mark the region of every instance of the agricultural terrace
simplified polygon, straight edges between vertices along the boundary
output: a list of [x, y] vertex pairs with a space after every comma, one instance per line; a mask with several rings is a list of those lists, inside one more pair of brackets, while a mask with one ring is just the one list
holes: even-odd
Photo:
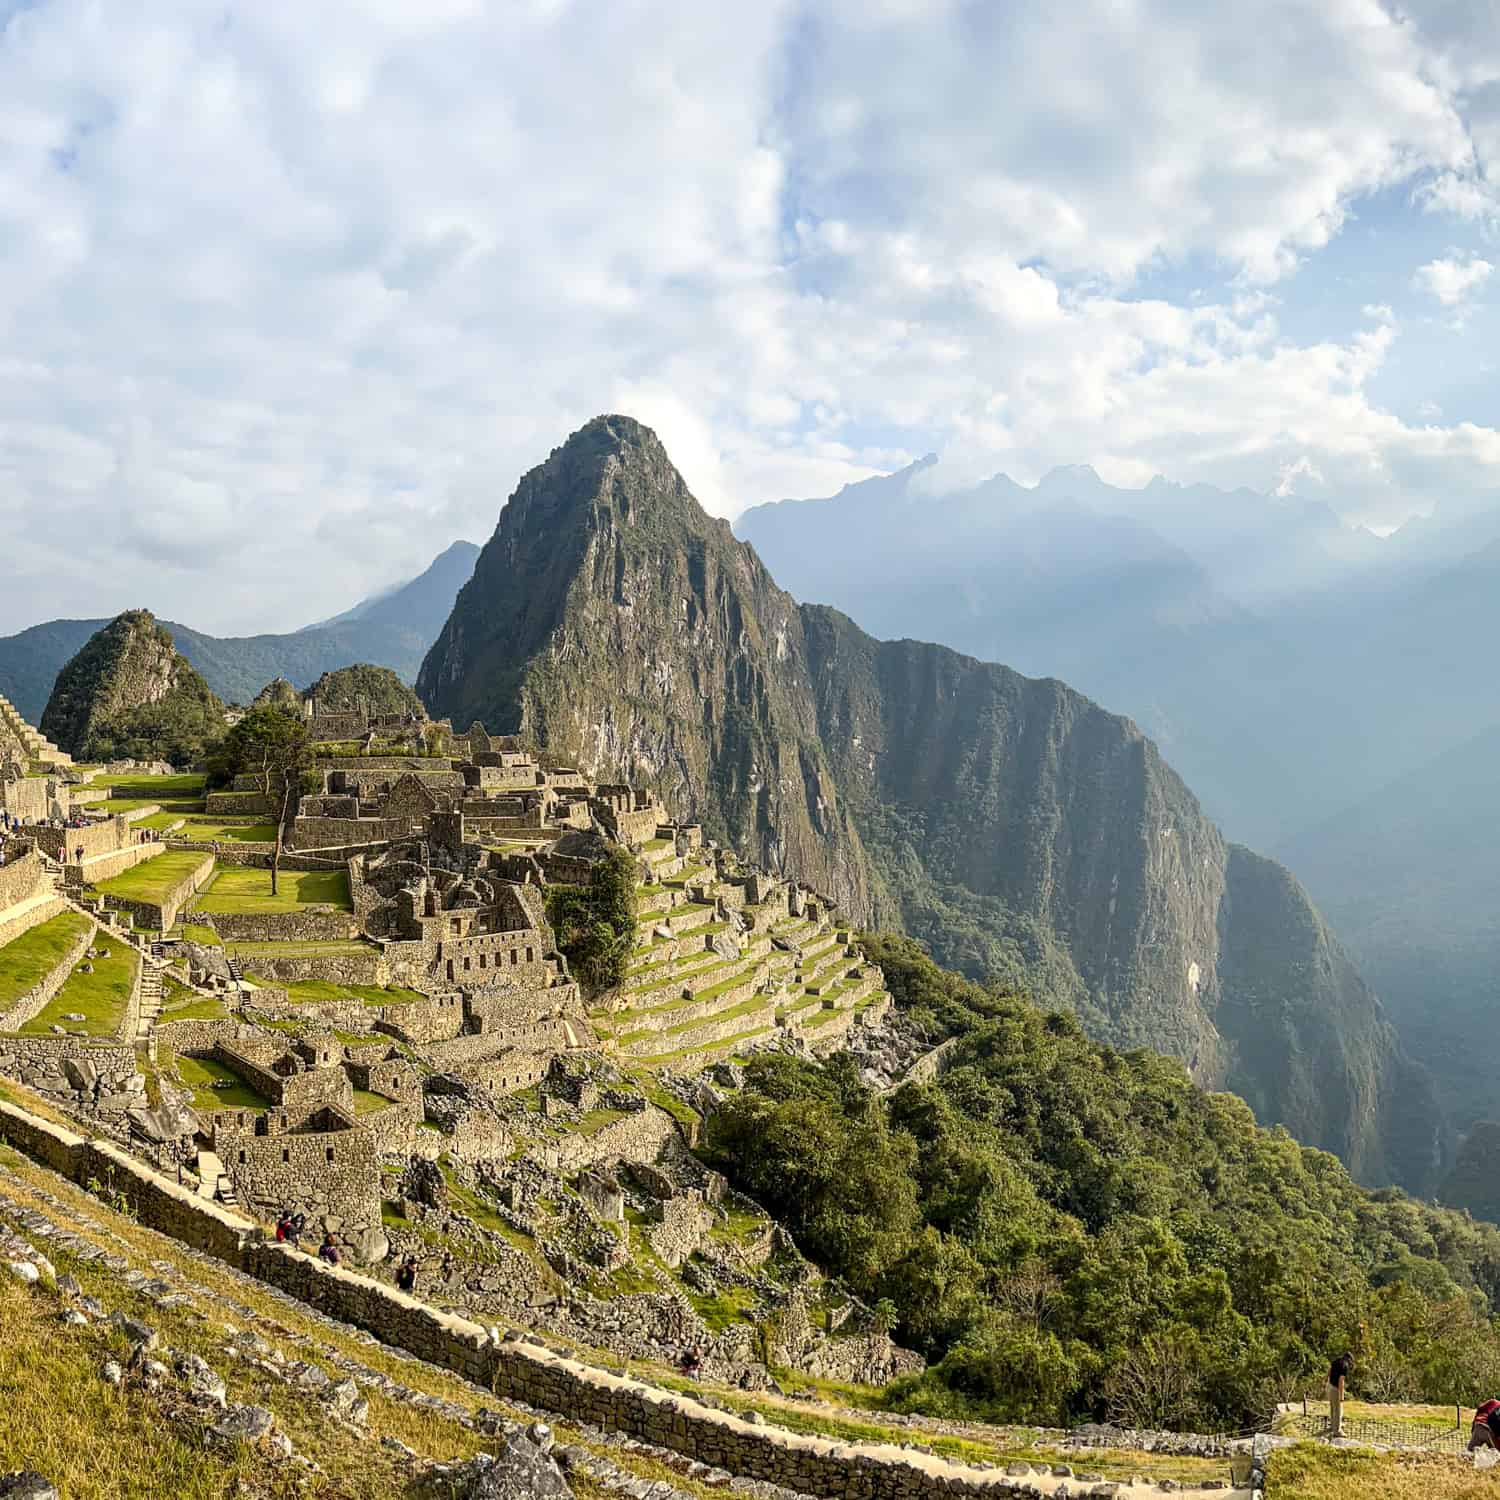
[[190, 911], [214, 914], [276, 913], [293, 912], [313, 906], [327, 906], [342, 911], [353, 911], [346, 871], [281, 871], [275, 895], [271, 889], [271, 871], [224, 865], [217, 868], [209, 882], [191, 903]]
[[96, 883], [94, 889], [104, 896], [114, 896], [127, 900], [158, 904], [170, 897], [193, 872], [206, 862], [207, 855], [199, 852], [166, 850], [147, 859], [118, 875]]
[[19, 1035], [50, 1035], [54, 1026], [96, 1037], [114, 1037], [120, 1029], [135, 985], [140, 962], [139, 954], [128, 943], [100, 928], [96, 935], [98, 958], [80, 960], [51, 1001], [39, 1014], [20, 1028]]
[[90, 924], [89, 919], [74, 911], [65, 911], [26, 932], [0, 948], [0, 1008], [6, 1008], [54, 971]]

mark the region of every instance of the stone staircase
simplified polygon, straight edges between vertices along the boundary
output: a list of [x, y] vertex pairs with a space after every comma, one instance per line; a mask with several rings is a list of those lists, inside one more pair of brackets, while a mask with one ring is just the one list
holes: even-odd
[[164, 984], [160, 959], [143, 952], [140, 980], [140, 1000], [136, 1040], [148, 1044], [162, 1007], [164, 992]]
[[199, 1178], [198, 1196], [217, 1201], [229, 1208], [237, 1208], [238, 1204], [231, 1180], [224, 1172], [222, 1162], [214, 1151], [205, 1149], [198, 1152], [197, 1161], [197, 1171]]
[[72, 758], [25, 721], [8, 699], [0, 695], [0, 723], [26, 750], [33, 761], [59, 768], [72, 767]]

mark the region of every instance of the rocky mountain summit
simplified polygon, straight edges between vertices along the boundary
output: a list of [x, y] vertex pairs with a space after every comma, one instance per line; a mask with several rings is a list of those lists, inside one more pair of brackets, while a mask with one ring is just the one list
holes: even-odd
[[877, 642], [833, 609], [800, 604], [778, 587], [752, 549], [699, 507], [653, 432], [628, 417], [594, 419], [521, 480], [417, 679], [431, 712], [526, 737], [569, 765], [652, 787], [719, 838], [828, 892], [857, 919], [918, 934], [944, 963], [1025, 981], [1042, 999], [1073, 1006], [1096, 1034], [1121, 1046], [1149, 1045], [1185, 1059], [1198, 1082], [1242, 1093], [1261, 1115], [1342, 1156], [1362, 1179], [1426, 1185], [1443, 1158], [1440, 1128], [1425, 1075], [1404, 1056], [1378, 1004], [1297, 882], [1281, 867], [1225, 840], [1140, 729], [1068, 688], [918, 641]]
[[189, 762], [222, 733], [224, 706], [195, 669], [176, 650], [173, 636], [146, 609], [125, 612], [92, 636], [60, 672], [41, 721], [42, 732], [80, 759], [105, 760], [145, 755]]

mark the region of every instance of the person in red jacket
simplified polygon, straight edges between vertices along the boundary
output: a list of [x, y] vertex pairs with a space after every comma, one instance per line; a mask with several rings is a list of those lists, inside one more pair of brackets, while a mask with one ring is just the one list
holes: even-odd
[[1490, 1399], [1476, 1408], [1471, 1429], [1471, 1436], [1467, 1447], [1470, 1452], [1479, 1447], [1491, 1447], [1500, 1450], [1500, 1400]]

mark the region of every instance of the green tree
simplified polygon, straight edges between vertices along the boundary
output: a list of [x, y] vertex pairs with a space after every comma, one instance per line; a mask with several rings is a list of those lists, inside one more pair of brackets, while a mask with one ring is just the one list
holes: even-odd
[[210, 761], [210, 776], [217, 785], [229, 784], [238, 776], [254, 776], [260, 792], [276, 813], [276, 838], [271, 871], [271, 891], [276, 894], [286, 834], [298, 806], [304, 776], [313, 762], [305, 721], [301, 716], [277, 705], [251, 709], [227, 734], [217, 754]]
[[546, 888], [547, 913], [561, 952], [567, 957], [573, 974], [592, 990], [608, 989], [623, 982], [636, 935], [636, 860], [624, 849], [615, 845], [594, 865], [588, 886], [553, 885]]

